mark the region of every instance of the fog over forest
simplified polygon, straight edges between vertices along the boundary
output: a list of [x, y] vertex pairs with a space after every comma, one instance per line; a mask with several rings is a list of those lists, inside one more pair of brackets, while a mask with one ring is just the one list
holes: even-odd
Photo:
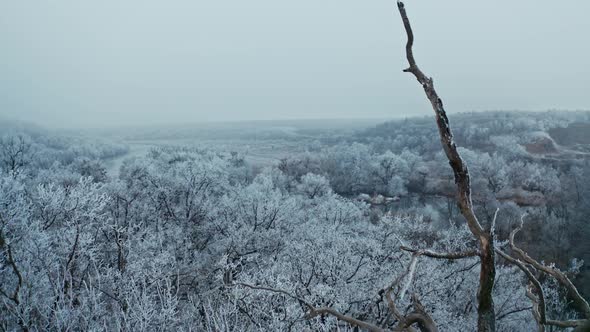
[[302, 1], [291, 3], [272, 1], [103, 1], [94, 3], [69, 0], [43, 3], [25, 1], [0, 3], [0, 216], [0, 331], [424, 331], [590, 331], [590, 104], [587, 97], [590, 84], [589, 2], [573, 1], [418, 2]]

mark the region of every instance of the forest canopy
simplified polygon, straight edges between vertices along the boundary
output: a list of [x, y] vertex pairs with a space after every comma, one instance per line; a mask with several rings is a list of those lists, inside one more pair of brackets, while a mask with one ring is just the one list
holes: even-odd
[[[465, 252], [475, 245], [454, 201], [452, 173], [436, 145], [436, 128], [428, 118], [407, 118], [348, 133], [326, 130], [308, 131], [294, 138], [303, 150], [275, 162], [261, 165], [245, 153], [228, 151], [225, 142], [207, 149], [186, 145], [154, 145], [144, 153], [133, 153], [134, 141], [111, 142], [30, 127], [6, 131], [0, 142], [0, 204], [2, 252], [0, 323], [4, 330], [24, 329], [127, 330], [327, 330], [348, 325], [328, 315], [305, 319], [309, 309], [298, 299], [385, 327], [397, 324], [380, 292], [406, 273], [413, 256], [399, 248], [403, 246], [438, 252]], [[471, 167], [475, 210], [485, 223], [491, 221], [497, 208], [496, 235], [504, 242], [526, 212], [517, 243], [538, 260], [555, 264], [573, 280], [583, 295], [588, 296], [588, 270], [582, 263], [588, 255], [586, 222], [590, 206], [590, 165], [585, 144], [570, 141], [559, 132], [590, 122], [590, 113], [553, 113], [490, 112], [451, 116], [462, 154]], [[450, 261], [420, 257], [415, 263], [411, 283], [399, 283], [393, 291], [398, 308], [411, 308], [413, 292], [442, 331], [471, 330], [476, 323], [476, 292], [478, 280], [478, 259], [474, 257]], [[535, 325], [521, 270], [498, 259], [495, 289], [497, 331], [534, 330]], [[539, 280], [546, 289], [547, 316], [562, 320], [579, 318], [564, 289], [549, 278]], [[281, 149], [282, 136], [255, 140]], [[552, 149], [542, 151], [528, 148], [540, 140]], [[285, 293], [249, 288], [243, 285], [266, 287]]]

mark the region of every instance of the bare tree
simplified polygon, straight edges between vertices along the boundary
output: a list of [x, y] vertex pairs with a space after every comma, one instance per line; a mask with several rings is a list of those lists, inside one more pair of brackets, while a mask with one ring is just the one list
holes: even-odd
[[434, 87], [433, 79], [424, 74], [418, 67], [413, 54], [414, 35], [403, 2], [398, 1], [397, 5], [407, 34], [406, 55], [409, 65], [404, 71], [413, 74], [422, 86], [434, 110], [442, 146], [452, 168], [458, 192], [457, 199], [460, 210], [470, 230], [478, 242], [479, 255], [481, 264], [478, 295], [478, 331], [495, 331], [495, 320], [494, 303], [492, 294], [495, 276], [495, 260], [493, 228], [484, 229], [474, 212], [471, 194], [470, 174], [467, 166], [458, 152], [443, 104]]
[[[420, 70], [415, 61], [412, 48], [414, 40], [413, 32], [403, 3], [399, 0], [397, 4], [407, 35], [406, 56], [410, 66], [403, 71], [413, 74], [422, 86], [434, 110], [441, 142], [445, 153], [453, 170], [458, 192], [457, 201], [461, 212], [464, 217], [471, 232], [478, 242], [479, 247], [477, 252], [447, 253], [439, 253], [402, 247], [403, 250], [419, 253], [427, 257], [447, 259], [459, 259], [471, 256], [479, 255], [481, 264], [478, 295], [478, 331], [495, 331], [495, 318], [493, 292], [495, 273], [495, 251], [508, 262], [515, 265], [524, 272], [530, 282], [525, 292], [533, 303], [533, 316], [537, 322], [539, 331], [544, 332], [546, 326], [554, 326], [562, 328], [575, 328], [575, 331], [590, 331], [590, 306], [564, 272], [555, 267], [543, 264], [532, 258], [515, 244], [515, 236], [522, 228], [522, 218], [521, 225], [511, 232], [509, 239], [510, 248], [516, 257], [511, 256], [495, 246], [494, 239], [494, 227], [498, 211], [494, 215], [492, 223], [488, 229], [484, 229], [474, 212], [471, 196], [471, 190], [470, 177], [467, 165], [462, 159], [454, 142], [453, 137], [443, 104], [434, 87], [433, 80]], [[542, 274], [551, 276], [562, 286], [567, 290], [569, 296], [572, 300], [574, 306], [585, 319], [560, 321], [547, 318], [545, 303], [545, 296], [541, 284], [536, 276]]]
[[17, 174], [21, 169], [29, 164], [31, 157], [31, 144], [29, 138], [22, 135], [8, 135], [0, 138], [0, 161], [2, 169], [7, 172], [11, 172]]

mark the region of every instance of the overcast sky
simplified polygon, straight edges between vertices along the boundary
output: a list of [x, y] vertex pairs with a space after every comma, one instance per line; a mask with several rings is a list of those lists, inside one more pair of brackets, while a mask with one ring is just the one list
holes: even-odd
[[[393, 0], [107, 0], [54, 0], [50, 1], [0, 0], [0, 115], [60, 127], [146, 124], [259, 119], [380, 117], [395, 117], [427, 114], [431, 111], [421, 89], [410, 75], [400, 72], [406, 65], [404, 55], [405, 33]], [[416, 34], [415, 52], [418, 63], [426, 73], [432, 76], [449, 112], [498, 109], [590, 109], [590, 0], [504, 0], [484, 1], [462, 0], [407, 0], [406, 6]]]

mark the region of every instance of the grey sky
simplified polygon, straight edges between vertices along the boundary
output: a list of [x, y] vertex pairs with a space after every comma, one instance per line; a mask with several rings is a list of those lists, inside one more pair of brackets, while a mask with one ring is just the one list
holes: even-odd
[[[428, 113], [431, 109], [414, 79], [400, 71], [406, 64], [403, 51], [405, 35], [393, 0], [247, 0], [56, 0], [50, 1], [0, 0], [0, 115], [61, 127], [144, 124], [256, 119], [371, 117], [393, 117]], [[493, 109], [590, 109], [590, 0], [505, 0], [483, 1], [466, 0], [430, 1], [406, 0], [406, 6], [416, 34], [416, 57], [423, 70], [433, 76], [450, 112]]]

